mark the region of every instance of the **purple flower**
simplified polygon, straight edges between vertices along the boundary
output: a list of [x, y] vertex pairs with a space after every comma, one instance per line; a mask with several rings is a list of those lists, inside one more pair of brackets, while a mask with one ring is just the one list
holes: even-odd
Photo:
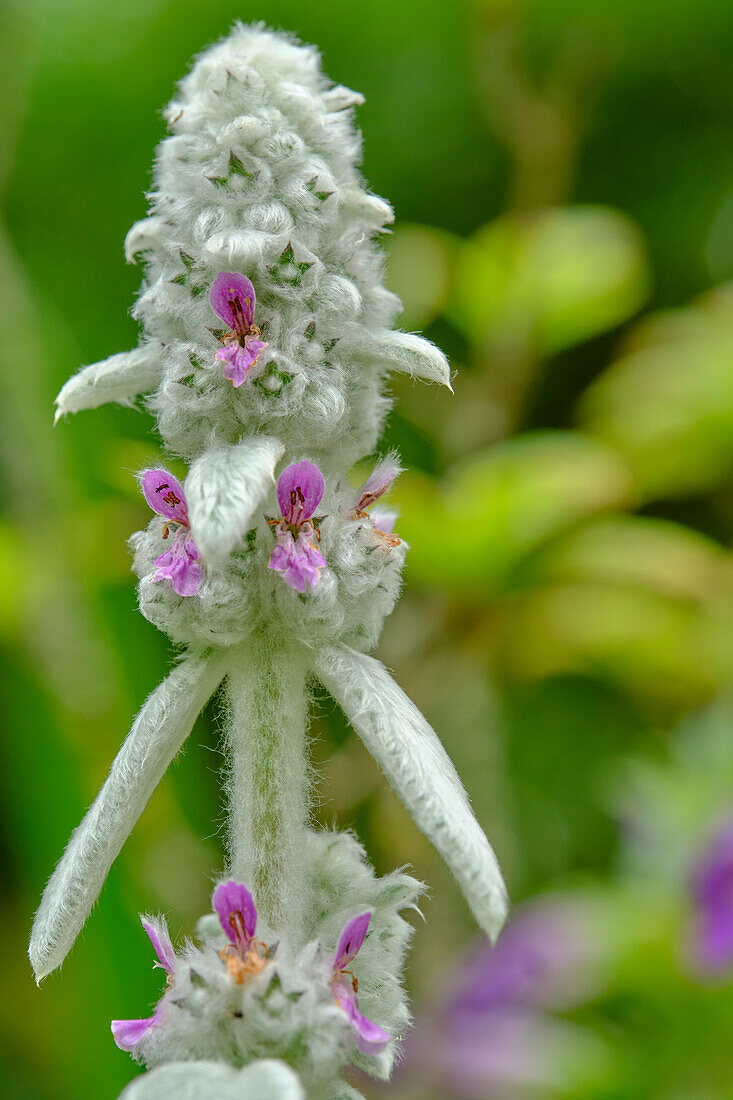
[[388, 491], [396, 477], [403, 471], [393, 453], [380, 461], [358, 491], [357, 497], [349, 514], [354, 519], [371, 519], [374, 533], [381, 544], [389, 548], [399, 545], [400, 539], [392, 533], [397, 513], [386, 511], [378, 511], [369, 515], [367, 510]]
[[308, 584], [312, 589], [317, 585], [321, 569], [328, 564], [312, 540], [321, 540], [318, 528], [312, 520], [313, 514], [322, 498], [325, 486], [323, 476], [317, 466], [307, 461], [289, 466], [280, 476], [277, 487], [277, 495], [282, 517], [280, 520], [267, 520], [275, 529], [277, 544], [270, 555], [269, 568], [282, 573], [284, 581], [300, 593], [304, 593]]
[[[150, 1029], [159, 1023], [163, 1013], [161, 1000], [153, 1016], [149, 1018], [126, 1020], [113, 1020], [110, 1025], [114, 1040], [120, 1049], [130, 1052]], [[157, 922], [150, 918], [141, 917], [141, 922], [151, 941], [158, 960], [154, 965], [165, 970], [169, 984], [172, 980], [175, 972], [176, 958], [165, 922]]]
[[697, 910], [696, 954], [701, 965], [708, 971], [720, 971], [733, 966], [733, 819], [728, 819], [718, 829], [701, 855], [694, 869], [692, 879], [692, 891]]
[[223, 373], [237, 388], [244, 382], [264, 349], [269, 345], [261, 339], [260, 330], [253, 324], [256, 299], [254, 288], [250, 280], [239, 274], [222, 272], [217, 277], [210, 290], [210, 303], [213, 310], [231, 329], [221, 338], [225, 346], [216, 353], [215, 359], [228, 363]]
[[[331, 988], [337, 1004], [345, 1012], [356, 1035], [356, 1045], [363, 1054], [379, 1054], [391, 1039], [390, 1034], [366, 1018], [358, 1009], [358, 982], [349, 968], [361, 947], [366, 936], [372, 913], [365, 912], [349, 920], [342, 930], [332, 962]], [[346, 980], [347, 974], [351, 980]]]
[[170, 524], [176, 524], [177, 528], [170, 548], [155, 560], [156, 572], [152, 581], [168, 580], [175, 592], [182, 596], [195, 595], [203, 580], [203, 570], [199, 562], [199, 552], [190, 534], [188, 513], [184, 490], [178, 481], [166, 469], [145, 470], [140, 480], [145, 498], [152, 509], [167, 520], [163, 530], [163, 538], [168, 539]]
[[237, 984], [241, 984], [249, 977], [259, 972], [265, 965], [266, 960], [258, 949], [265, 946], [254, 938], [257, 924], [257, 910], [251, 894], [245, 885], [230, 880], [217, 886], [212, 897], [212, 904], [219, 918], [222, 928], [230, 941], [230, 945], [222, 951], [221, 955], [226, 962], [230, 975]]
[[440, 996], [407, 1039], [404, 1062], [397, 1074], [404, 1082], [434, 1088], [436, 1095], [448, 1094], [457, 1097], [526, 1095], [523, 1089], [548, 1089], [553, 1083], [566, 1038], [580, 1045], [584, 1034], [556, 1017], [552, 1010], [565, 1010], [585, 1002], [596, 990], [602, 971], [597, 967], [604, 950], [594, 934], [592, 916], [577, 902], [558, 898], [524, 906], [502, 932], [495, 946], [484, 943], [460, 965], [454, 965]]

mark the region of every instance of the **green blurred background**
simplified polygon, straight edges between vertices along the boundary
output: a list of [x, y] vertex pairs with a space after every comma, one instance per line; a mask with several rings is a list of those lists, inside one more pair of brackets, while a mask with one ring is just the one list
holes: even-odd
[[[0, 10], [0, 161], [3, 219], [0, 229], [0, 452], [2, 483], [0, 622], [2, 715], [0, 1093], [13, 1100], [113, 1099], [136, 1069], [109, 1037], [109, 1019], [144, 1015], [159, 991], [137, 911], [166, 911], [174, 932], [191, 932], [221, 861], [220, 745], [215, 706], [205, 715], [114, 866], [97, 909], [62, 971], [36, 989], [25, 956], [30, 919], [46, 878], [101, 782], [137, 708], [169, 667], [167, 641], [138, 615], [125, 539], [148, 520], [131, 474], [160, 453], [146, 413], [108, 407], [52, 428], [52, 398], [76, 367], [136, 344], [136, 327], [128, 313], [141, 273], [123, 264], [123, 235], [144, 212], [153, 148], [165, 132], [160, 112], [193, 54], [241, 19], [263, 19], [320, 45], [330, 77], [364, 92], [365, 177], [396, 208], [396, 230], [387, 240], [390, 285], [405, 300], [404, 328], [426, 331], [452, 358], [455, 394], [399, 380], [382, 448], [398, 447], [408, 468], [394, 491], [409, 552], [405, 594], [385, 631], [380, 654], [439, 731], [501, 856], [517, 911], [559, 903], [580, 918], [593, 950], [575, 966], [572, 996], [558, 986], [534, 1014], [540, 1032], [517, 1037], [516, 1065], [495, 1066], [464, 1092], [437, 1073], [420, 1081], [420, 1056], [409, 1056], [391, 1092], [396, 1098], [553, 1096], [714, 1100], [733, 1096], [733, 968], [705, 974], [691, 959], [697, 920], [689, 875], [717, 819], [733, 810], [733, 569], [733, 7], [728, 0], [464, 0], [194, 2], [190, 0], [5, 0]], [[380, 871], [408, 862], [431, 885], [409, 972], [420, 1033], [475, 942], [475, 931], [451, 878], [324, 697], [313, 729], [322, 822], [356, 826]]]

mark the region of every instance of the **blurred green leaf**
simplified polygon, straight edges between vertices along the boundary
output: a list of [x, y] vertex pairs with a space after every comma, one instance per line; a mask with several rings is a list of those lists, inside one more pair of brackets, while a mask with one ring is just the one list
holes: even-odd
[[528, 434], [505, 442], [485, 452], [478, 453], [451, 470], [442, 484], [415, 473], [404, 474], [393, 493], [402, 513], [397, 529], [412, 546], [408, 559], [412, 579], [451, 590], [477, 590], [489, 594], [510, 583], [513, 571], [543, 542], [585, 517], [609, 509], [623, 507], [630, 500], [630, 480], [625, 466], [611, 450], [577, 433]]
[[643, 239], [634, 224], [622, 212], [599, 206], [582, 206], [544, 210], [525, 215], [506, 215], [482, 229], [466, 242], [459, 256], [452, 315], [469, 338], [481, 346], [528, 346], [538, 355], [551, 355], [618, 325], [638, 310], [647, 297], [650, 279]]
[[446, 300], [455, 256], [462, 244], [461, 239], [441, 230], [420, 225], [400, 224], [386, 240], [389, 283], [390, 287], [402, 300], [404, 309], [400, 319], [401, 328], [408, 330], [423, 328], [435, 318]]
[[600, 517], [561, 536], [532, 560], [523, 574], [523, 580], [529, 585], [568, 580], [642, 587], [678, 599], [703, 602], [730, 601], [733, 596], [733, 560], [728, 552], [712, 540], [684, 526], [660, 519], [627, 515]]
[[733, 476], [733, 310], [729, 296], [722, 294], [706, 299], [692, 309], [668, 313], [644, 323], [638, 336], [630, 342], [631, 351], [601, 375], [586, 393], [579, 408], [584, 429], [620, 450], [629, 460], [641, 496], [648, 499], [694, 493], [720, 485]]

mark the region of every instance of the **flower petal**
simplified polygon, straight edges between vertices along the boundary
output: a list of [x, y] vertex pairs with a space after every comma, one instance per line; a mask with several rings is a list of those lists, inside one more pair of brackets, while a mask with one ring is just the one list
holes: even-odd
[[164, 969], [168, 975], [173, 975], [176, 965], [176, 957], [165, 921], [141, 915], [141, 922], [151, 941], [154, 950], [159, 960], [155, 965]]
[[179, 595], [186, 597], [195, 595], [203, 581], [204, 574], [199, 559], [198, 549], [191, 537], [183, 539], [176, 537], [168, 550], [155, 559], [156, 572], [153, 578], [154, 583], [163, 580], [169, 581], [174, 591]]
[[230, 880], [217, 886], [212, 897], [212, 904], [219, 917], [222, 928], [231, 942], [244, 954], [249, 948], [256, 929], [257, 911], [252, 895], [245, 885]]
[[111, 1031], [116, 1044], [122, 1051], [131, 1052], [151, 1027], [159, 1021], [159, 1011], [154, 1016], [146, 1019], [116, 1020], [111, 1021]]
[[302, 595], [308, 586], [315, 588], [320, 576], [320, 570], [328, 565], [320, 551], [302, 534], [295, 540], [289, 531], [283, 535], [279, 535], [277, 545], [273, 548], [268, 565], [269, 569], [280, 572], [287, 583]]
[[365, 1017], [358, 1009], [358, 1000], [352, 986], [336, 980], [332, 985], [332, 991], [337, 1003], [347, 1016], [356, 1034], [356, 1044], [361, 1053], [368, 1054], [379, 1054], [391, 1040], [391, 1035], [383, 1029]]
[[164, 469], [152, 469], [143, 471], [140, 479], [142, 490], [146, 500], [153, 511], [169, 520], [188, 526], [189, 521], [185, 495], [182, 485], [170, 472]]
[[213, 310], [242, 340], [248, 332], [253, 322], [256, 301], [254, 287], [248, 278], [239, 274], [222, 272], [217, 277], [211, 288], [210, 295], [210, 303]]
[[332, 964], [334, 970], [341, 970], [349, 966], [362, 946], [367, 933], [371, 917], [371, 912], [365, 912], [350, 919], [342, 930]]
[[231, 344], [217, 352], [215, 358], [219, 360], [223, 360], [229, 362], [223, 372], [224, 377], [232, 381], [235, 388], [241, 386], [246, 380], [250, 372], [256, 363], [263, 349], [267, 347], [267, 343], [256, 339], [246, 339], [244, 348], [236, 344]]
[[441, 854], [460, 884], [478, 924], [494, 940], [506, 919], [507, 905], [506, 891], [496, 858], [471, 809], [465, 790], [437, 735], [379, 662], [346, 646], [318, 651], [314, 665], [316, 675], [342, 708], [356, 731], [379, 764], [415, 822]]
[[310, 519], [322, 499], [325, 487], [323, 475], [317, 466], [307, 460], [289, 466], [280, 476], [277, 487], [277, 496], [282, 516], [287, 524], [299, 526], [304, 522]]
[[399, 517], [399, 513], [396, 511], [378, 509], [371, 513], [371, 518], [375, 529], [385, 534], [391, 534]]
[[380, 461], [358, 491], [355, 508], [364, 511], [377, 501], [389, 488], [398, 475], [402, 472], [402, 468], [395, 454], [391, 454]]
[[29, 949], [30, 959], [38, 981], [61, 964], [74, 942], [97, 898], [111, 865], [148, 802], [155, 788], [188, 735], [198, 714], [225, 675], [223, 654], [185, 658], [146, 701], [113, 764], [109, 775], [92, 806], [73, 835], [45, 890], [34, 922]]

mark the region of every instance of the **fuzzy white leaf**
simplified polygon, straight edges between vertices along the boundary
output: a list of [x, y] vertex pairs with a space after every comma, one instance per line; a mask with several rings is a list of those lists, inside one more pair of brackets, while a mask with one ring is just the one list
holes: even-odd
[[202, 557], [212, 562], [223, 561], [250, 528], [254, 514], [274, 483], [274, 470], [284, 451], [284, 446], [279, 440], [268, 437], [254, 437], [240, 444], [222, 447], [205, 453], [192, 464], [186, 482], [186, 491], [192, 535]]
[[328, 110], [333, 111], [338, 111], [355, 106], [360, 106], [364, 104], [365, 100], [363, 95], [348, 88], [342, 85], [337, 85], [322, 94], [322, 99]]
[[431, 342], [414, 334], [398, 332], [390, 332], [377, 338], [372, 349], [374, 355], [388, 363], [391, 370], [407, 374], [425, 381], [437, 382], [450, 388], [450, 367], [444, 354]]
[[100, 891], [110, 867], [170, 763], [181, 747], [199, 713], [223, 677], [222, 656], [216, 654], [186, 658], [147, 699], [113, 763], [108, 777], [87, 814], [72, 836], [66, 850], [48, 883], [34, 921], [29, 948], [31, 964], [39, 981], [62, 963], [83, 925]]
[[323, 650], [315, 661], [315, 673], [341, 707], [368, 749], [380, 765], [392, 786], [417, 824], [443, 857], [458, 881], [481, 928], [493, 939], [498, 935], [506, 916], [507, 898], [502, 876], [494, 853], [472, 812], [465, 790], [438, 737], [418, 710], [377, 660], [346, 647]]
[[133, 1080], [123, 1091], [119, 1100], [305, 1100], [305, 1092], [295, 1072], [283, 1062], [271, 1058], [251, 1064], [240, 1070], [219, 1061], [188, 1061], [163, 1065]]
[[260, 264], [274, 263], [288, 245], [288, 233], [275, 234], [257, 229], [216, 233], [205, 242], [205, 252], [219, 264], [230, 266], [239, 265], [246, 270]]
[[63, 386], [56, 399], [56, 420], [67, 414], [98, 407], [110, 401], [129, 406], [138, 395], [154, 390], [159, 383], [162, 345], [156, 341], [150, 341], [129, 352], [118, 353], [100, 362], [84, 367]]

